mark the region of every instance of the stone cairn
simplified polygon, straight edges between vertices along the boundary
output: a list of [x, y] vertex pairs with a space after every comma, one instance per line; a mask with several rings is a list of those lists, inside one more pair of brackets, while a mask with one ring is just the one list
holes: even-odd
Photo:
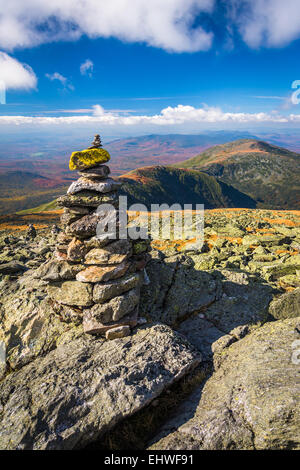
[[[72, 153], [70, 160], [70, 169], [79, 171], [80, 178], [71, 184], [66, 194], [58, 199], [58, 205], [65, 209], [60, 219], [63, 229], [57, 236], [56, 248], [52, 260], [41, 267], [40, 273], [42, 278], [48, 281], [48, 293], [52, 304], [62, 321], [82, 323], [85, 332], [91, 334], [105, 334], [107, 340], [128, 335], [131, 328], [137, 325], [141, 282], [144, 278], [143, 272], [146, 264], [148, 245], [144, 242], [136, 242], [129, 239], [120, 239], [117, 232], [117, 239], [112, 240], [104, 230], [99, 234], [99, 221], [110, 216], [106, 204], [111, 204], [117, 210], [113, 211], [118, 220], [119, 208], [118, 192], [121, 183], [109, 177], [110, 169], [105, 163], [110, 159], [109, 153], [102, 148], [100, 136], [96, 135], [91, 147], [85, 150]], [[102, 212], [101, 207], [106, 208]]]

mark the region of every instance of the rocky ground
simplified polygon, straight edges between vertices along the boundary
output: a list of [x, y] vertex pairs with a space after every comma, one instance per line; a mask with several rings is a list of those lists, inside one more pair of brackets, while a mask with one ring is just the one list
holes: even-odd
[[6, 350], [6, 361], [0, 364], [0, 449], [74, 449], [82, 447], [112, 449], [142, 448], [161, 449], [300, 449], [299, 416], [300, 311], [300, 212], [238, 209], [205, 211], [205, 242], [200, 252], [191, 251], [189, 244], [181, 241], [153, 241], [150, 261], [146, 268], [149, 279], [142, 288], [139, 325], [129, 337], [106, 341], [101, 337], [86, 336], [77, 317], [59, 316], [47, 296], [47, 283], [37, 278], [37, 269], [53, 255], [56, 237], [47, 226], [51, 222], [39, 223], [36, 238], [26, 240], [26, 232], [2, 226], [0, 264], [0, 339]]

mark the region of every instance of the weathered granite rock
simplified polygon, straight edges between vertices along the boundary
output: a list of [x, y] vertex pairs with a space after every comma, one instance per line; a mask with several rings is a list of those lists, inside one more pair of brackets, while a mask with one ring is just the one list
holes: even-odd
[[76, 280], [85, 283], [89, 283], [104, 282], [122, 277], [126, 273], [130, 266], [130, 263], [124, 262], [118, 265], [104, 266], [91, 266], [79, 272], [76, 276]]
[[104, 165], [100, 165], [98, 166], [83, 170], [79, 172], [79, 175], [82, 176], [94, 179], [103, 179], [107, 177], [110, 173], [110, 170], [108, 166]]
[[49, 296], [57, 302], [61, 304], [73, 306], [88, 306], [92, 305], [92, 285], [73, 280], [71, 281], [66, 281], [61, 283], [53, 284], [49, 285], [47, 289]]
[[72, 153], [70, 159], [69, 166], [70, 170], [83, 170], [89, 168], [94, 167], [100, 164], [105, 163], [110, 160], [110, 155], [105, 149], [99, 148], [97, 149], [88, 149], [81, 151], [77, 151]]
[[85, 177], [81, 177], [76, 181], [72, 183], [68, 189], [67, 194], [74, 194], [83, 191], [87, 190], [94, 191], [101, 193], [108, 193], [113, 191], [117, 191], [122, 185], [122, 183], [115, 180], [111, 178], [107, 178], [104, 180], [97, 181]]
[[109, 340], [126, 337], [127, 336], [129, 336], [131, 331], [129, 326], [125, 325], [123, 326], [117, 327], [106, 331], [105, 336], [107, 340]]
[[201, 358], [183, 339], [166, 326], [156, 325], [149, 328], [141, 329], [130, 337], [130, 347], [128, 347], [128, 338], [115, 339], [113, 343], [85, 336], [60, 346], [45, 357], [32, 362], [21, 370], [11, 374], [0, 383], [1, 420], [0, 431], [0, 449], [71, 449], [80, 448], [97, 440], [120, 421], [144, 407], [161, 394], [164, 390], [198, 364]]
[[149, 277], [150, 283], [142, 287], [141, 294], [141, 315], [153, 320], [159, 320], [169, 324], [173, 324], [179, 319], [186, 315], [200, 310], [208, 306], [217, 299], [220, 294], [221, 282], [213, 274], [195, 269], [193, 261], [185, 256], [180, 255], [176, 255], [165, 259], [152, 259], [147, 265], [147, 273]]
[[85, 264], [97, 264], [101, 265], [114, 264], [122, 263], [131, 253], [131, 244], [129, 240], [118, 240], [112, 243], [111, 243], [104, 248], [96, 248], [89, 251], [85, 257]]
[[113, 298], [109, 301], [105, 303], [101, 304], [95, 304], [90, 310], [90, 314], [89, 318], [94, 317], [96, 321], [100, 322], [104, 324], [114, 321], [117, 321], [134, 310], [137, 305], [139, 301], [139, 288], [135, 288], [119, 296]]
[[295, 328], [299, 321], [295, 318], [266, 324], [224, 350], [224, 358], [221, 366], [206, 383], [203, 390], [198, 390], [198, 396], [189, 398], [188, 402], [193, 410], [189, 415], [177, 413], [173, 420], [168, 422], [153, 441], [150, 449], [181, 450], [195, 450], [199, 449], [218, 450], [230, 449], [251, 450], [300, 449], [300, 432], [299, 383], [298, 377], [299, 363], [293, 359], [293, 345], [299, 336]]
[[102, 194], [95, 191], [82, 191], [75, 194], [70, 194], [62, 196], [57, 199], [57, 205], [63, 207], [71, 207], [71, 208], [80, 206], [89, 207], [97, 207], [102, 204], [110, 204], [114, 205], [118, 204], [118, 197], [117, 192]]
[[205, 319], [212, 322], [217, 328], [226, 333], [238, 326], [249, 324], [256, 325], [266, 322], [268, 315], [268, 306], [272, 298], [273, 289], [268, 285], [258, 282], [249, 275], [245, 273], [227, 270], [220, 271], [221, 279], [222, 295], [205, 310]]
[[93, 294], [93, 301], [96, 303], [101, 303], [105, 302], [130, 290], [137, 286], [140, 282], [140, 275], [136, 273], [135, 274], [131, 274], [113, 281], [109, 281], [105, 283], [98, 283], [94, 285]]
[[85, 245], [81, 240], [77, 239], [74, 237], [68, 246], [67, 250], [67, 254], [68, 260], [73, 261], [79, 261], [84, 259], [85, 254], [87, 250]]
[[179, 333], [185, 336], [191, 344], [199, 350], [204, 360], [208, 361], [212, 359], [213, 354], [212, 349], [212, 344], [220, 338], [224, 336], [224, 332], [221, 331], [210, 322], [204, 319], [204, 314], [199, 314], [189, 318], [181, 323], [178, 329]]
[[296, 317], [300, 317], [300, 287], [291, 292], [286, 293], [280, 296], [279, 298], [272, 301], [269, 307], [269, 313], [276, 319], [282, 319]]

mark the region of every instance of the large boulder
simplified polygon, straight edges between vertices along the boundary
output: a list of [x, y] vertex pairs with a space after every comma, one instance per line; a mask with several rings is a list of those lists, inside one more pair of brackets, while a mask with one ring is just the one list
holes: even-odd
[[[300, 449], [299, 366], [299, 317], [266, 324], [224, 350], [220, 367], [207, 382], [202, 390], [198, 389], [182, 408], [178, 410], [173, 419], [166, 423], [152, 443], [150, 449], [180, 450], [194, 450], [207, 449], [211, 450], [238, 449]], [[189, 413], [186, 412], [189, 404]]]
[[175, 381], [180, 378], [200, 362], [199, 354], [180, 336], [164, 325], [156, 325], [137, 330], [133, 336], [107, 341], [84, 336], [62, 345], [42, 358], [37, 359], [17, 372], [9, 374], [0, 384], [0, 449], [70, 449], [79, 448], [98, 439], [120, 421], [136, 412], [147, 405]]
[[300, 316], [300, 288], [293, 291], [285, 293], [278, 298], [273, 300], [270, 305], [269, 310], [270, 314], [276, 319], [282, 319]]
[[5, 347], [6, 353], [6, 367], [2, 369], [2, 376], [6, 371], [19, 369], [36, 358], [44, 355], [54, 349], [63, 336], [72, 328], [75, 336], [78, 332], [78, 328], [73, 328], [74, 325], [61, 322], [58, 316], [53, 309], [47, 298], [46, 287], [46, 283], [28, 276], [21, 279], [19, 283], [6, 282], [2, 281], [0, 284], [1, 302], [0, 317], [0, 339]]

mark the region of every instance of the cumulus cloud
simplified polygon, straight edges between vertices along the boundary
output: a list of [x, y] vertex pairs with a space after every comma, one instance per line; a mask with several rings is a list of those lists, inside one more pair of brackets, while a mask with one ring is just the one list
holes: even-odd
[[24, 1], [16, 0], [0, 0], [0, 47], [7, 49], [32, 46], [51, 41], [77, 39], [84, 34], [92, 38], [101, 37], [115, 37], [125, 41], [134, 42], [144, 42], [149, 45], [177, 52], [205, 50], [210, 47], [212, 39], [212, 32], [206, 32], [200, 25], [194, 27], [194, 18], [201, 12], [212, 12], [215, 0], [141, 0], [137, 1], [129, 0], [84, 0], [52, 0], [48, 3], [41, 0], [28, 0]]
[[23, 64], [18, 61], [4, 52], [0, 52], [0, 80], [4, 85], [6, 90], [13, 89], [23, 89], [28, 90], [36, 87], [37, 83], [37, 78], [31, 67], [26, 64]]
[[242, 2], [239, 0], [229, 0], [228, 7], [229, 15], [238, 28], [244, 40], [250, 47], [255, 48], [262, 46], [273, 47], [283, 46], [300, 37], [300, 15], [299, 0], [245, 0]]
[[[48, 42], [62, 40], [75, 40], [86, 34], [90, 38], [105, 37], [114, 37], [127, 42], [141, 42], [173, 52], [189, 52], [206, 50], [211, 47], [214, 34], [213, 28], [214, 23], [228, 31], [237, 30], [248, 45], [254, 48], [262, 46], [275, 47], [284, 45], [300, 37], [300, 15], [299, 0], [150, 0], [83, 0], [52, 0], [48, 2], [41, 0], [9, 0], [0, 0], [0, 47], [7, 50], [17, 47], [29, 47]], [[220, 14], [224, 15], [224, 8], [228, 8], [225, 23], [220, 24]], [[233, 34], [227, 40], [233, 41]], [[211, 21], [206, 21], [209, 15]], [[203, 20], [203, 14], [207, 17]]]
[[134, 126], [143, 128], [148, 125], [155, 126], [190, 126], [194, 127], [199, 124], [203, 126], [211, 124], [223, 123], [236, 124], [289, 123], [300, 122], [300, 114], [292, 114], [284, 116], [274, 112], [270, 113], [235, 113], [223, 112], [219, 107], [210, 107], [196, 108], [192, 106], [180, 105], [173, 107], [170, 106], [161, 110], [160, 114], [150, 115], [137, 115], [125, 116], [116, 112], [105, 111], [103, 107], [99, 105], [95, 105], [91, 110], [90, 114], [58, 117], [46, 117], [42, 116], [38, 117], [22, 116], [0, 116], [0, 124], [9, 124], [20, 125], [24, 124], [35, 125], [73, 125], [92, 124], [96, 123], [102, 126], [130, 128]]
[[86, 59], [80, 66], [80, 72], [82, 75], [86, 75], [90, 77], [92, 77], [93, 70], [94, 64], [90, 59]]

